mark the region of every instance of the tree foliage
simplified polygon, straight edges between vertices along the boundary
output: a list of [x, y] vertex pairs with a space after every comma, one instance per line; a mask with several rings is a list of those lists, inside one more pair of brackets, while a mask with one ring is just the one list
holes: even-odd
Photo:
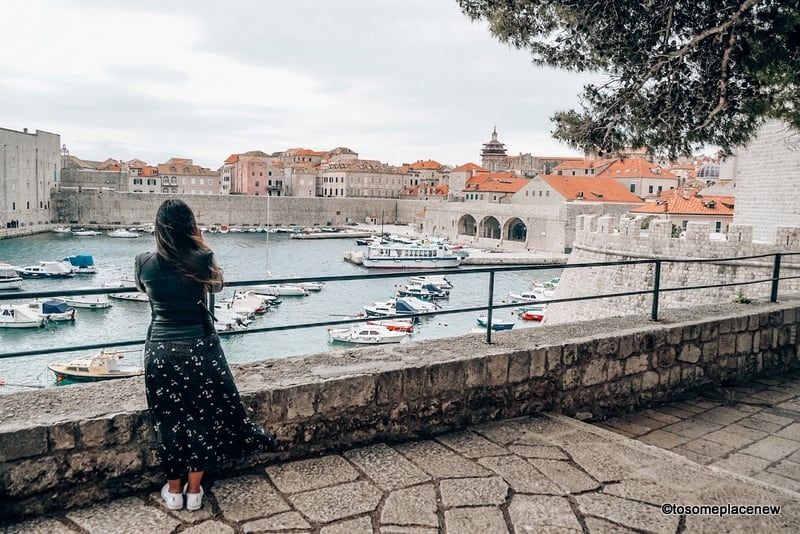
[[777, 0], [457, 0], [463, 12], [473, 20], [487, 20], [491, 31], [500, 41], [530, 52], [535, 65], [602, 74], [603, 83], [584, 86], [580, 110], [559, 111], [551, 118], [555, 124], [553, 136], [575, 148], [591, 152], [614, 153], [633, 146], [673, 156], [710, 144], [720, 146], [726, 153], [750, 139], [759, 125], [769, 117], [781, 118], [800, 129], [800, 1]]

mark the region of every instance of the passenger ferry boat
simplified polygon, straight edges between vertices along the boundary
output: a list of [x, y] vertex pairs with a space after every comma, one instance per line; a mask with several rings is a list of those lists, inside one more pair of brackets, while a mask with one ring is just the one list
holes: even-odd
[[363, 255], [362, 261], [363, 267], [396, 269], [409, 268], [417, 269], [436, 268], [451, 268], [458, 267], [462, 261], [463, 256], [455, 253], [444, 243], [400, 243], [394, 242], [389, 244], [379, 243], [374, 243], [368, 246], [366, 251]]

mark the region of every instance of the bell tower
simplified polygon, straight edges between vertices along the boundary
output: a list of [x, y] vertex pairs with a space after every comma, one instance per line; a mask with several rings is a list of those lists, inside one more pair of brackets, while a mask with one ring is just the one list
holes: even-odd
[[507, 157], [504, 143], [499, 142], [495, 125], [493, 130], [491, 139], [488, 143], [484, 143], [481, 153], [481, 165], [491, 172], [497, 172], [507, 170]]

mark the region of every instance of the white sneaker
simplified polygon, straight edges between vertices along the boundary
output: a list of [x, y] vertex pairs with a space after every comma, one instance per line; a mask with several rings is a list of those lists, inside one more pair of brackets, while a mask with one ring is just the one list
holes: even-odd
[[183, 494], [176, 494], [169, 492], [169, 484], [165, 484], [162, 488], [161, 495], [165, 502], [166, 507], [171, 510], [179, 510], [183, 508], [183, 500], [184, 502]]
[[187, 493], [188, 483], [184, 487], [184, 491], [186, 499], [186, 506], [187, 510], [194, 511], [199, 510], [202, 506], [202, 500], [204, 493], [202, 486], [201, 485], [199, 493]]

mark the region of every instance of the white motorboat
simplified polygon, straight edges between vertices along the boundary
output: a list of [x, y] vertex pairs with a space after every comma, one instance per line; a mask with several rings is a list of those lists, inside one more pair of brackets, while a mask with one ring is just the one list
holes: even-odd
[[368, 246], [362, 258], [362, 266], [370, 268], [380, 268], [399, 269], [408, 268], [415, 269], [438, 268], [451, 268], [458, 267], [463, 259], [460, 255], [456, 254], [445, 244], [421, 243], [401, 243], [393, 242], [388, 244], [373, 243]]
[[30, 310], [24, 305], [2, 304], [0, 307], [0, 328], [36, 328], [44, 326], [46, 319]]
[[80, 358], [64, 363], [51, 363], [46, 366], [55, 374], [58, 381], [66, 379], [81, 381], [95, 381], [108, 379], [134, 377], [143, 374], [143, 367], [135, 365], [123, 365], [118, 362], [124, 357], [122, 352], [104, 350], [88, 358]]
[[260, 295], [279, 296], [308, 296], [310, 291], [298, 284], [267, 284], [252, 287], [251, 290]]
[[36, 299], [28, 304], [28, 309], [37, 315], [43, 317], [47, 320], [60, 322], [75, 321], [76, 317], [76, 310], [64, 302], [56, 299], [40, 300]]
[[140, 236], [139, 233], [120, 228], [121, 229], [116, 229], [107, 233], [108, 237], [117, 238], [137, 238]]
[[536, 287], [530, 290], [524, 291], [517, 293], [513, 292], [509, 292], [509, 297], [513, 303], [528, 303], [541, 302], [550, 300], [544, 289]]
[[62, 278], [75, 276], [74, 270], [63, 262], [59, 261], [40, 261], [38, 265], [28, 266], [16, 269], [21, 277], [35, 278]]
[[[135, 291], [129, 291], [125, 292], [113, 293], [108, 294], [109, 297], [114, 299], [141, 302], [149, 302], [149, 298], [146, 293]], [[130, 280], [122, 280], [118, 282], [108, 282], [103, 284], [103, 287], [115, 288], [119, 287], [120, 288], [130, 287], [135, 285], [134, 281]]]
[[322, 290], [324, 282], [312, 282], [300, 282], [296, 284], [309, 292], [318, 292]]
[[400, 343], [405, 339], [409, 339], [409, 333], [401, 331], [393, 331], [383, 326], [379, 325], [358, 324], [348, 328], [336, 329], [332, 328], [328, 330], [329, 340], [332, 342], [337, 342], [355, 344], [379, 344]]
[[215, 307], [214, 312], [214, 325], [217, 332], [227, 332], [240, 331], [246, 329], [251, 322], [246, 314], [227, 308], [224, 305], [220, 308]]
[[70, 227], [65, 227], [61, 226], [63, 227], [58, 227], [52, 230], [55, 233], [64, 234], [68, 234], [72, 231]]
[[0, 290], [7, 290], [20, 289], [22, 284], [22, 279], [18, 272], [18, 267], [5, 263], [0, 263]]
[[91, 294], [89, 295], [72, 295], [68, 297], [57, 298], [53, 300], [60, 300], [75, 308], [99, 309], [103, 309], [111, 307], [111, 303], [107, 295], [103, 294]]
[[251, 289], [246, 291], [235, 291], [233, 297], [225, 304], [229, 304], [229, 309], [238, 312], [246, 313], [248, 315], [260, 315], [265, 313], [270, 306], [269, 301], [265, 296], [257, 294]]
[[412, 296], [427, 301], [449, 298], [449, 292], [432, 283], [427, 283], [423, 284], [410, 282], [410, 283], [404, 285], [400, 285], [396, 288], [398, 296]]
[[80, 228], [78, 229], [71, 229], [71, 235], [80, 237], [83, 236], [95, 236], [103, 234], [101, 231], [84, 229]]
[[432, 302], [427, 302], [415, 297], [396, 297], [383, 302], [375, 302], [371, 305], [362, 306], [368, 316], [385, 316], [406, 315], [410, 314], [431, 312], [436, 311], [439, 307]]
[[452, 282], [442, 275], [421, 275], [419, 276], [413, 276], [408, 278], [410, 283], [426, 284], [431, 283], [444, 290], [450, 290], [454, 288]]
[[81, 254], [64, 258], [63, 262], [76, 274], [96, 274], [97, 270], [92, 256], [87, 254]]

